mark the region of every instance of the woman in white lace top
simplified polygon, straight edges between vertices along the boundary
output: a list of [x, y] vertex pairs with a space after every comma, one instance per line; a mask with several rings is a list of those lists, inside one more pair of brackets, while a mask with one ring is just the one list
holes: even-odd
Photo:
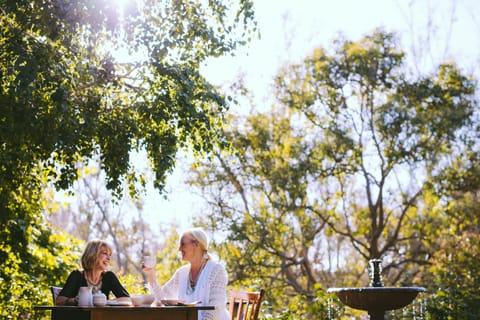
[[204, 231], [198, 228], [194, 228], [183, 233], [180, 240], [179, 249], [182, 255], [182, 260], [189, 262], [189, 264], [183, 266], [178, 269], [170, 280], [162, 286], [158, 284], [155, 273], [155, 267], [151, 267], [143, 266], [143, 270], [146, 275], [151, 290], [155, 295], [157, 301], [167, 299], [176, 299], [188, 302], [200, 301], [198, 305], [206, 305], [215, 306], [215, 310], [199, 311], [199, 320], [228, 320], [230, 319], [226, 306], [226, 298], [227, 273], [224, 266], [218, 262], [214, 261], [208, 253], [208, 239]]

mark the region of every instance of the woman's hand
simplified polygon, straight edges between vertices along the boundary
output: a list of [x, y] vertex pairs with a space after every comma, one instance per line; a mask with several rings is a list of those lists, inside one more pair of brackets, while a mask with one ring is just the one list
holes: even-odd
[[131, 298], [129, 297], [120, 297], [113, 300], [120, 302], [132, 303]]
[[56, 305], [70, 305], [70, 306], [74, 305], [78, 305], [79, 296], [73, 297], [58, 296], [55, 302]]
[[142, 268], [142, 270], [146, 276], [147, 280], [150, 284], [153, 284], [155, 280], [155, 268], [153, 267], [145, 266], [143, 263]]

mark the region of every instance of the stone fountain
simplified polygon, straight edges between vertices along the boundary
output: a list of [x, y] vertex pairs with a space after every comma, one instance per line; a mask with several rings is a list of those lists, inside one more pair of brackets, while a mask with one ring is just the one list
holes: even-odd
[[416, 297], [419, 292], [424, 292], [426, 288], [420, 287], [384, 287], [382, 280], [382, 268], [380, 259], [374, 259], [369, 261], [370, 279], [370, 287], [344, 288], [329, 288], [328, 293], [335, 293], [344, 304], [352, 308], [367, 311], [371, 320], [385, 320], [385, 311], [403, 308], [412, 302]]

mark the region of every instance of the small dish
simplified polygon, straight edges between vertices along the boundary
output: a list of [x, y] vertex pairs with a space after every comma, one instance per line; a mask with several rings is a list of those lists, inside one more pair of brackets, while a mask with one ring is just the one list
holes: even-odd
[[132, 304], [131, 302], [125, 301], [108, 300], [107, 301], [106, 305], [111, 306], [131, 306]]
[[161, 303], [166, 306], [173, 306], [184, 305], [184, 300], [166, 299], [162, 300], [160, 300]]

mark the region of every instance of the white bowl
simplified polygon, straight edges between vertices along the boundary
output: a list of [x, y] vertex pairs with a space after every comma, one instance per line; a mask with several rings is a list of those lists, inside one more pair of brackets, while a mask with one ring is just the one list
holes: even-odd
[[154, 294], [134, 294], [130, 296], [132, 302], [134, 306], [141, 306], [150, 305], [154, 302], [155, 298]]
[[143, 296], [140, 294], [133, 294], [135, 295], [130, 295], [131, 300], [134, 306], [139, 306], [143, 304]]
[[146, 305], [150, 305], [154, 302], [155, 298], [155, 295], [153, 294], [144, 294], [144, 299], [143, 304]]

